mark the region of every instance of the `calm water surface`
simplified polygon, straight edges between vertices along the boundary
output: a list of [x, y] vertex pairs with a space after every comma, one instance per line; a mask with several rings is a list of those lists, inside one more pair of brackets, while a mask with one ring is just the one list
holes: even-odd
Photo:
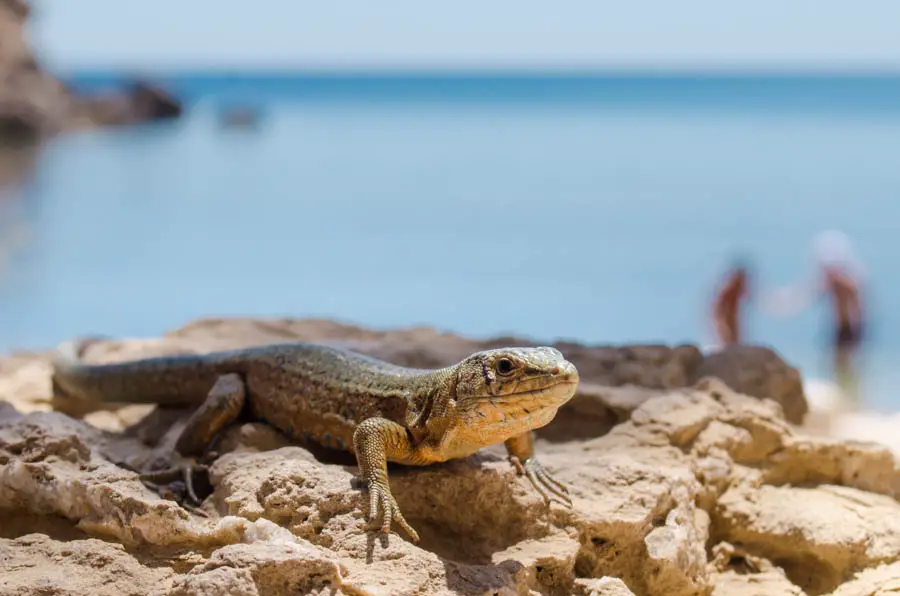
[[[40, 156], [35, 182], [5, 202], [7, 238], [16, 221], [25, 232], [0, 279], [1, 348], [42, 348], [77, 334], [155, 335], [203, 315], [328, 316], [380, 327], [426, 324], [479, 336], [508, 332], [549, 339], [572, 338], [590, 342], [710, 342], [707, 303], [717, 278], [735, 250], [754, 256], [760, 285], [771, 286], [795, 281], [811, 272], [810, 240], [817, 231], [835, 227], [848, 232], [868, 270], [871, 329], [866, 389], [874, 407], [900, 408], [900, 284], [896, 266], [900, 239], [900, 92], [899, 82], [764, 80], [736, 85], [732, 82], [634, 81], [495, 83], [489, 81], [297, 81], [209, 80], [185, 78], [175, 81], [194, 103], [188, 117], [173, 125], [75, 135], [59, 140]], [[828, 376], [820, 341], [828, 332], [823, 304], [793, 319], [773, 319], [751, 309], [749, 339], [773, 345], [812, 376]], [[256, 131], [222, 130], [216, 107], [228, 100], [248, 101], [263, 107], [264, 117]]]

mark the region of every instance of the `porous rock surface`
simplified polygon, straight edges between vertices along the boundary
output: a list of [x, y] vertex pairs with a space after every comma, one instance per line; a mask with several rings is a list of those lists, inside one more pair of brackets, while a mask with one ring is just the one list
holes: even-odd
[[[365, 531], [364, 496], [356, 485], [353, 458], [326, 457], [294, 444], [263, 424], [247, 423], [227, 429], [210, 472], [210, 494], [199, 511], [189, 511], [143, 487], [133, 473], [115, 463], [152, 457], [152, 442], [169, 443], [186, 413], [147, 413], [147, 407], [93, 412], [80, 420], [49, 409], [49, 369], [43, 356], [19, 354], [0, 361], [0, 397], [15, 405], [0, 406], [0, 594], [256, 594], [699, 595], [815, 594], [868, 595], [895, 593], [900, 579], [900, 476], [892, 453], [882, 446], [802, 436], [784, 417], [784, 408], [774, 400], [742, 395], [708, 372], [692, 380], [704, 357], [677, 381], [668, 381], [675, 350], [641, 360], [630, 355], [649, 351], [627, 347], [628, 359], [611, 355], [591, 360], [591, 347], [562, 347], [592, 386], [622, 388], [617, 366], [624, 366], [630, 381], [647, 379], [647, 391], [614, 422], [596, 424], [593, 437], [585, 424], [567, 441], [564, 424], [538, 441], [543, 464], [570, 487], [575, 507], [546, 506], [497, 449], [486, 449], [469, 458], [423, 468], [391, 467], [391, 484], [400, 506], [423, 540], [415, 546], [396, 533], [384, 542]], [[214, 349], [296, 338], [330, 340], [404, 364], [419, 357], [429, 367], [468, 353], [476, 342], [422, 329], [382, 334], [325, 321], [202, 321], [157, 340], [102, 342], [91, 347], [87, 359], [112, 361], [153, 354]]]

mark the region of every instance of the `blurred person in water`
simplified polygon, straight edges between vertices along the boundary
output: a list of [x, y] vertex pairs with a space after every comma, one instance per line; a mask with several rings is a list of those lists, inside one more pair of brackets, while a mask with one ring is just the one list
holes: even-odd
[[733, 263], [724, 280], [716, 292], [713, 304], [713, 321], [719, 347], [742, 343], [743, 339], [742, 331], [743, 327], [741, 313], [744, 301], [748, 298], [749, 283], [748, 278], [748, 266], [746, 260], [738, 257]]
[[767, 301], [768, 311], [781, 316], [795, 314], [808, 306], [817, 298], [821, 297], [830, 299], [832, 322], [830, 342], [833, 369], [838, 386], [857, 408], [860, 404], [858, 364], [858, 354], [865, 335], [865, 321], [861, 287], [864, 282], [863, 267], [855, 256], [849, 238], [842, 232], [831, 230], [818, 234], [814, 241], [814, 252], [819, 272], [810, 283], [782, 289], [771, 295]]

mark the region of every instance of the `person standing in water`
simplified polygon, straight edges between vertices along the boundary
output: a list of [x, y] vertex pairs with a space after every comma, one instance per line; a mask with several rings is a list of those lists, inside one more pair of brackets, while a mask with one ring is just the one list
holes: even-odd
[[743, 339], [741, 310], [748, 293], [748, 278], [747, 265], [742, 259], [738, 259], [734, 264], [716, 293], [713, 305], [713, 322], [720, 347], [741, 343]]
[[838, 383], [858, 406], [858, 372], [855, 365], [855, 360], [864, 336], [864, 323], [861, 293], [861, 268], [855, 267], [847, 238], [837, 233], [820, 236], [820, 257], [824, 293], [830, 298], [832, 315], [834, 325], [832, 339], [832, 357], [834, 370]]
[[795, 312], [804, 308], [817, 297], [827, 297], [830, 302], [831, 319], [833, 323], [831, 330], [830, 345], [832, 364], [836, 382], [844, 394], [851, 399], [855, 408], [860, 404], [858, 367], [856, 361], [864, 336], [864, 311], [862, 297], [863, 269], [854, 256], [849, 238], [841, 232], [831, 230], [821, 233], [815, 238], [814, 247], [819, 273], [813, 282], [798, 292], [789, 290], [769, 302], [781, 315], [791, 311]]

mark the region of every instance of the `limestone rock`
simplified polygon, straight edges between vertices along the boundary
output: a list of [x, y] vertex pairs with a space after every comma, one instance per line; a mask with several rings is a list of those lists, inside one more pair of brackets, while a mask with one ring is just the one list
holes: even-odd
[[342, 584], [342, 569], [335, 555], [307, 544], [286, 543], [282, 544], [236, 544], [226, 546], [215, 551], [206, 562], [193, 568], [190, 572], [177, 579], [167, 596], [192, 596], [200, 593], [206, 596], [244, 594], [248, 596], [290, 596], [296, 594], [307, 594], [319, 591], [324, 594], [328, 588], [336, 587]]
[[714, 559], [711, 563], [713, 591], [711, 596], [767, 596], [775, 594], [787, 596], [806, 596], [801, 589], [790, 582], [783, 571], [766, 559], [752, 554], [727, 542], [721, 542], [713, 548]]
[[618, 578], [611, 578], [606, 577], [597, 579], [586, 579], [580, 578], [575, 581], [575, 587], [574, 596], [633, 596], [634, 593]]
[[713, 578], [714, 588], [711, 596], [806, 596], [802, 590], [791, 583], [782, 573], [775, 571], [762, 572], [749, 575], [745, 575], [734, 571], [726, 571], [718, 574]]
[[863, 571], [834, 591], [832, 596], [894, 596], [900, 592], [900, 564], [892, 563], [871, 568]]
[[717, 531], [729, 541], [739, 543], [781, 565], [795, 584], [808, 591], [820, 594], [836, 588], [856, 570], [900, 559], [900, 504], [890, 497], [868, 493], [851, 487], [826, 485], [809, 488], [764, 485], [760, 487], [743, 487], [730, 490], [720, 500], [715, 514]]
[[[891, 451], [882, 446], [803, 436], [785, 419], [783, 404], [737, 393], [722, 380], [652, 372], [637, 374], [634, 362], [673, 368], [695, 356], [656, 347], [629, 348], [626, 356], [611, 348], [585, 348], [587, 392], [628, 389], [625, 378], [657, 385], [612, 416], [607, 426], [567, 433], [564, 418], [551, 440], [541, 440], [539, 458], [570, 490], [575, 507], [547, 506], [497, 449], [486, 449], [469, 458], [421, 468], [390, 466], [390, 484], [404, 514], [422, 537], [415, 545], [400, 533], [383, 540], [366, 531], [366, 504], [352, 456], [294, 444], [265, 424], [248, 422], [231, 426], [222, 437], [201, 508], [189, 511], [145, 488], [125, 466], [155, 458], [177, 433], [189, 411], [91, 412], [81, 421], [53, 411], [45, 356], [23, 354], [0, 361], [0, 393], [23, 408], [0, 407], [0, 593], [124, 594], [282, 594], [519, 595], [618, 594], [682, 596], [781, 594], [887, 594], [897, 584], [900, 561], [900, 472]], [[430, 359], [430, 367], [488, 344], [430, 331], [373, 332], [328, 322], [242, 322], [191, 326], [160, 340], [98, 342], [88, 349], [87, 360], [122, 360], [153, 354], [209, 350], [272, 341], [274, 337], [344, 343], [371, 352], [390, 349], [395, 360]]]
[[730, 387], [744, 394], [761, 398], [771, 398], [781, 404], [787, 421], [797, 424], [802, 423], [808, 411], [808, 405], [803, 393], [802, 379], [797, 369], [789, 366], [771, 349], [763, 346], [745, 345], [732, 345], [718, 352], [706, 356], [695, 372], [697, 379], [708, 376], [720, 379]]
[[141, 596], [160, 593], [158, 587], [168, 585], [174, 574], [172, 567], [155, 565], [152, 557], [140, 557], [126, 551], [123, 546], [95, 539], [55, 540], [43, 534], [26, 534], [14, 540], [0, 538], [0, 592], [3, 596], [49, 594], [109, 596]]

